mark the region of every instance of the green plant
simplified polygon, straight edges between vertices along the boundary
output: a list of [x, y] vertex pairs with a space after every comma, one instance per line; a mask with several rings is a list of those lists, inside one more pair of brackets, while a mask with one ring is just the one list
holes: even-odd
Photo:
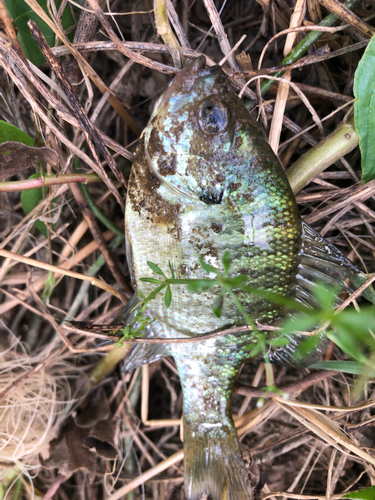
[[[281, 347], [288, 344], [292, 335], [306, 333], [306, 338], [301, 341], [295, 353], [296, 360], [303, 359], [307, 353], [312, 352], [322, 340], [322, 336], [326, 336], [352, 359], [348, 361], [323, 361], [310, 366], [314, 368], [326, 369], [354, 373], [360, 373], [371, 376], [373, 372], [371, 365], [375, 356], [375, 316], [373, 307], [363, 306], [359, 312], [350, 307], [338, 312], [334, 308], [339, 289], [321, 284], [317, 284], [313, 291], [317, 307], [313, 309], [287, 297], [247, 286], [248, 277], [242, 275], [234, 277], [228, 276], [232, 261], [229, 251], [222, 258], [223, 272], [209, 264], [200, 257], [200, 265], [206, 272], [215, 274], [215, 278], [199, 279], [177, 279], [172, 266], [169, 262], [170, 277], [155, 263], [148, 261], [149, 268], [161, 278], [147, 277], [141, 278], [141, 281], [155, 285], [155, 289], [146, 297], [142, 295], [137, 306], [138, 310], [131, 322], [122, 331], [122, 337], [116, 345], [120, 345], [125, 341], [143, 335], [146, 327], [154, 321], [148, 316], [144, 316], [148, 303], [165, 289], [164, 301], [167, 308], [171, 305], [173, 295], [171, 285], [186, 286], [197, 294], [219, 286], [219, 294], [212, 307], [213, 313], [220, 318], [225, 300], [232, 300], [244, 318], [244, 324], [252, 326], [256, 341], [248, 346], [249, 358], [262, 354], [267, 364], [269, 347]], [[260, 331], [237, 297], [235, 291], [240, 289], [284, 306], [290, 310], [291, 316], [285, 320], [277, 332]]]

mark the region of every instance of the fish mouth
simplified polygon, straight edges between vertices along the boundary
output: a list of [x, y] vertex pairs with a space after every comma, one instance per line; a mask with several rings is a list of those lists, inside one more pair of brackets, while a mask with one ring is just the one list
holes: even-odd
[[[150, 156], [147, 147], [145, 151], [147, 163], [151, 173], [160, 181], [160, 183], [166, 187], [170, 193], [180, 198], [184, 198], [195, 202], [199, 201], [207, 205], [218, 205], [222, 203], [227, 191], [228, 186], [227, 183], [222, 187], [205, 186], [205, 187], [200, 186], [196, 182], [190, 186], [186, 184], [186, 179], [177, 174], [165, 177], [160, 174]], [[201, 161], [205, 161], [202, 158]]]
[[222, 203], [224, 194], [224, 190], [219, 190], [221, 191], [215, 190], [216, 191], [211, 190], [204, 193], [199, 196], [199, 200], [208, 205], [218, 205]]

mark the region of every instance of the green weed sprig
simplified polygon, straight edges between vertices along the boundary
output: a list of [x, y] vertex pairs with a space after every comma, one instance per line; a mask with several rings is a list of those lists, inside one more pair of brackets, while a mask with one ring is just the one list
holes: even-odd
[[[251, 326], [253, 330], [254, 341], [245, 348], [249, 351], [249, 357], [254, 357], [260, 354], [264, 357], [267, 367], [269, 347], [276, 348], [286, 346], [290, 341], [290, 337], [299, 332], [312, 332], [299, 345], [295, 353], [296, 362], [315, 350], [324, 335], [331, 340], [355, 361], [329, 361], [316, 363], [310, 367], [358, 373], [373, 373], [372, 364], [375, 357], [375, 313], [373, 307], [363, 306], [359, 313], [350, 307], [338, 313], [333, 309], [339, 293], [337, 288], [319, 284], [314, 287], [313, 293], [316, 304], [315, 308], [308, 307], [292, 299], [270, 292], [248, 286], [248, 276], [241, 275], [233, 277], [229, 276], [232, 260], [228, 250], [222, 258], [223, 271], [207, 263], [202, 258], [198, 259], [203, 270], [215, 277], [200, 279], [177, 278], [169, 261], [170, 278], [156, 263], [148, 261], [148, 267], [161, 278], [147, 277], [139, 279], [144, 282], [153, 284], [157, 287], [146, 297], [142, 295], [137, 306], [139, 309], [133, 320], [123, 329], [123, 336], [117, 345], [121, 345], [123, 341], [142, 336], [145, 329], [153, 320], [144, 314], [149, 302], [165, 289], [164, 300], [167, 309], [171, 305], [173, 297], [172, 285], [187, 286], [191, 292], [201, 293], [213, 288], [219, 288], [218, 295], [212, 306], [213, 313], [220, 318], [225, 301], [231, 299], [244, 318], [244, 324]], [[295, 314], [283, 322], [277, 335], [260, 331], [235, 294], [239, 289], [285, 307]]]

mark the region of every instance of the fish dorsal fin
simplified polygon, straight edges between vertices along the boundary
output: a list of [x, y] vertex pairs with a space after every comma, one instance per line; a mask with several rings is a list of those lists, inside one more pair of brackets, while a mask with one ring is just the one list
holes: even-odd
[[[307, 224], [302, 222], [302, 245], [300, 253], [300, 262], [296, 278], [295, 299], [299, 302], [312, 308], [317, 306], [313, 291], [319, 282], [329, 286], [339, 286], [341, 290], [351, 293], [365, 282], [367, 278], [350, 260], [346, 258], [340, 250], [327, 241]], [[305, 338], [299, 334], [288, 337], [290, 341], [288, 345], [269, 352], [269, 359], [273, 362], [289, 366], [303, 365], [307, 366], [316, 361], [321, 359], [327, 345], [323, 335], [321, 344], [306, 355], [305, 359], [296, 361], [294, 352]], [[375, 293], [371, 285], [362, 293], [366, 299], [375, 304]], [[343, 300], [338, 296], [335, 304], [340, 304]], [[349, 284], [345, 281], [349, 278]]]
[[[297, 298], [309, 305], [314, 306], [307, 297], [318, 281], [329, 285], [338, 285], [344, 291], [352, 292], [367, 280], [366, 275], [362, 272], [348, 259], [344, 255], [340, 250], [326, 240], [307, 224], [303, 221], [302, 226], [302, 246], [300, 254], [300, 264], [298, 269], [297, 282]], [[366, 299], [375, 304], [375, 293], [372, 287], [368, 287], [363, 294]], [[350, 282], [349, 285], [345, 282], [348, 278]], [[303, 292], [306, 300], [302, 299]]]

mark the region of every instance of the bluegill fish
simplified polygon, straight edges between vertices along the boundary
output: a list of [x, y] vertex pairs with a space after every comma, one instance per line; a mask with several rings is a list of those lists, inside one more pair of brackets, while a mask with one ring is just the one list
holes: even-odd
[[[126, 205], [125, 225], [128, 262], [135, 290], [148, 295], [154, 286], [139, 280], [151, 273], [146, 261], [152, 261], [165, 270], [170, 262], [177, 278], [207, 278], [199, 263], [199, 256], [214, 267], [221, 268], [224, 252], [229, 251], [232, 258], [231, 276], [247, 275], [249, 285], [299, 300], [313, 306], [311, 289], [316, 281], [343, 283], [346, 277], [353, 276], [360, 284], [364, 279], [357, 268], [336, 249], [301, 221], [295, 199], [282, 168], [259, 128], [232, 88], [228, 78], [219, 66], [205, 68], [205, 58], [201, 57], [192, 62], [176, 76], [156, 104], [149, 122], [140, 139], [131, 174]], [[205, 492], [215, 500], [248, 500], [252, 498], [250, 483], [242, 458], [231, 412], [231, 397], [234, 383], [241, 364], [248, 356], [247, 346], [254, 342], [254, 335], [245, 333], [228, 335], [196, 343], [147, 345], [135, 347], [126, 364], [127, 370], [169, 354], [174, 357], [180, 376], [184, 396], [183, 411], [185, 489], [188, 500], [199, 500]], [[147, 330], [146, 335], [164, 338], [193, 336], [243, 324], [242, 315], [230, 300], [225, 301], [220, 319], [212, 313], [212, 305], [218, 292], [214, 290], [194, 294], [183, 287], [174, 287], [172, 305], [167, 309], [161, 294], [150, 303], [147, 313], [154, 320]], [[283, 307], [239, 290], [236, 295], [254, 321], [273, 324], [286, 316]], [[292, 359], [295, 346], [292, 341], [289, 346], [270, 354], [274, 360], [285, 361]]]

